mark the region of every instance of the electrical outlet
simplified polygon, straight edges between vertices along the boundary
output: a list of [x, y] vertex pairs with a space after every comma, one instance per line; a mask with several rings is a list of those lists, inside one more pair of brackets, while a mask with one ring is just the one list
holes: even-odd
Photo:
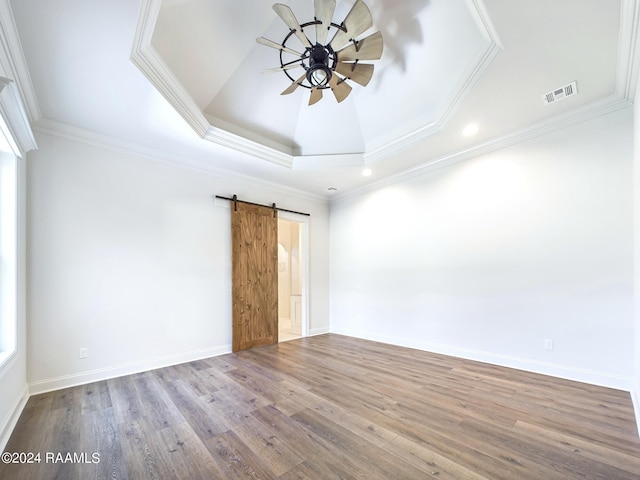
[[550, 351], [554, 349], [554, 343], [552, 339], [545, 339], [544, 342], [544, 349]]
[[86, 359], [88, 356], [88, 349], [86, 348], [80, 348], [79, 351], [79, 358], [82, 359]]

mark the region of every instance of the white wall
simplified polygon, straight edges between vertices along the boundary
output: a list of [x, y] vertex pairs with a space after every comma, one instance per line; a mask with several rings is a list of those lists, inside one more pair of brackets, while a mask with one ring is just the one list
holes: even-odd
[[635, 304], [635, 345], [634, 378], [632, 394], [636, 415], [636, 422], [640, 434], [640, 101], [636, 100], [634, 104], [634, 173], [633, 177], [634, 185], [634, 223], [635, 229], [634, 242], [635, 274], [634, 278]]
[[[184, 168], [160, 163], [48, 135], [38, 135], [39, 150], [29, 155], [29, 309], [28, 377], [32, 393], [230, 351], [231, 339], [231, 303], [230, 224], [228, 202], [214, 207], [213, 194], [230, 195], [236, 193], [241, 198], [311, 213], [310, 304], [310, 329], [312, 333], [328, 330], [328, 206], [322, 202]], [[88, 359], [79, 359], [79, 348], [88, 348]]]
[[[367, 193], [338, 200], [331, 208], [331, 331], [466, 357], [621, 388], [630, 388], [634, 362], [633, 265], [632, 108], [628, 108], [482, 157], [408, 178]], [[554, 351], [543, 350], [544, 339], [554, 339]]]
[[28, 398], [27, 377], [26, 327], [25, 306], [26, 289], [25, 272], [25, 261], [26, 257], [25, 244], [26, 188], [25, 182], [26, 174], [25, 161], [19, 158], [17, 172], [18, 187], [17, 198], [18, 215], [17, 276], [17, 330], [16, 349], [10, 360], [0, 368], [0, 453], [4, 448]]

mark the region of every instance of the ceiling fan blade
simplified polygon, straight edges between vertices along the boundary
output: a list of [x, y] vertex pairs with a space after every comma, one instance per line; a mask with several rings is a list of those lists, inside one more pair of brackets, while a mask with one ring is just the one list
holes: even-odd
[[362, 0], [356, 0], [356, 2], [345, 18], [342, 24], [346, 29], [348, 31], [338, 30], [329, 44], [336, 50], [346, 45], [350, 40], [355, 38], [373, 26], [373, 21], [370, 11], [366, 5]]
[[355, 82], [363, 86], [367, 86], [373, 75], [374, 69], [374, 65], [357, 63], [346, 63], [340, 62], [336, 67], [336, 71], [346, 78]]
[[314, 5], [315, 19], [321, 21], [321, 24], [316, 24], [316, 42], [322, 45], [325, 45], [329, 29], [330, 28], [336, 6], [336, 0], [314, 0]]
[[309, 106], [310, 106], [320, 101], [323, 97], [323, 93], [322, 89], [315, 87], [311, 89], [311, 93], [309, 102]]
[[257, 43], [279, 50], [281, 50], [291, 54], [299, 57], [303, 57], [305, 55], [301, 53], [289, 48], [270, 40], [262, 37], [256, 39]]
[[351, 93], [352, 87], [349, 85], [342, 79], [336, 75], [332, 75], [329, 83], [332, 91], [338, 103], [342, 102], [347, 96]]
[[376, 32], [355, 43], [348, 46], [337, 52], [339, 61], [376, 60], [381, 58], [383, 50], [383, 40], [381, 32]]
[[262, 71], [261, 73], [269, 73], [282, 72], [282, 71], [300, 67], [302, 67], [303, 66], [299, 63], [293, 63], [295, 64], [290, 64], [279, 67], [272, 68], [263, 70]]
[[300, 85], [306, 78], [306, 74], [305, 72], [300, 78], [295, 81], [286, 89], [280, 94], [282, 95], [287, 95], [293, 93]]
[[302, 43], [306, 47], [312, 47], [311, 43], [304, 33], [297, 19], [291, 9], [286, 5], [278, 3], [273, 5], [273, 9], [280, 17], [290, 29], [294, 31], [294, 33]]

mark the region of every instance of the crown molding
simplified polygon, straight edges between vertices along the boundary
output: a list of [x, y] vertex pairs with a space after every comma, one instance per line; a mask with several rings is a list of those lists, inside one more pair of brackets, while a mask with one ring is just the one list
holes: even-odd
[[[303, 158], [267, 145], [268, 141], [255, 140], [232, 132], [204, 114], [172, 72], [152, 45], [153, 34], [163, 0], [142, 0], [131, 56], [132, 61], [196, 132], [201, 138], [293, 170], [307, 161]], [[478, 53], [436, 115], [436, 120], [431, 123], [367, 151], [363, 155], [365, 164], [371, 164], [398, 154], [405, 149], [441, 132], [445, 125], [458, 107], [472, 90], [502, 48], [498, 35], [481, 0], [469, 0], [468, 8], [481, 34], [487, 41], [487, 46]], [[335, 166], [353, 166], [354, 159], [349, 155], [313, 155], [313, 161], [307, 163], [326, 166], [326, 162]], [[345, 159], [345, 164], [334, 165], [339, 158]], [[324, 158], [324, 165], [316, 160]]]
[[212, 142], [288, 168], [292, 168], [293, 156], [277, 150], [220, 128], [210, 122], [192, 98], [184, 88], [152, 45], [152, 40], [155, 27], [161, 7], [161, 0], [142, 0], [130, 59], [201, 138]]
[[270, 162], [290, 169], [293, 165], [293, 156], [263, 145], [236, 134], [227, 131], [210, 124], [203, 138], [214, 143], [228, 147], [241, 152], [246, 153]]
[[40, 113], [17, 31], [11, 6], [8, 0], [0, 0], [0, 73], [3, 77], [0, 99], [0, 112], [7, 131], [2, 133], [11, 137], [10, 143], [15, 155], [22, 157], [29, 151], [38, 148], [31, 127], [31, 119], [40, 117]]
[[0, 0], [0, 30], [1, 58], [0, 62], [4, 71], [4, 75], [14, 80], [25, 105], [27, 114], [30, 121], [36, 121], [41, 118], [41, 113], [29, 71], [23, 51], [21, 43], [10, 2], [10, 0]]
[[130, 59], [201, 138], [207, 134], [209, 123], [178, 80], [152, 46], [152, 36], [161, 6], [161, 0], [143, 0], [140, 5], [140, 10]]
[[[640, 0], [621, 0], [621, 27], [618, 52], [618, 68], [616, 86], [616, 92], [612, 95], [575, 110], [539, 123], [514, 133], [494, 139], [472, 147], [429, 160], [409, 169], [356, 189], [333, 196], [330, 203], [337, 203], [426, 173], [432, 170], [467, 160], [527, 141], [563, 128], [626, 108], [633, 104], [640, 72]], [[475, 3], [478, 11], [485, 11], [480, 0], [468, 0]], [[488, 33], [495, 32], [489, 23], [486, 27]], [[477, 18], [489, 20], [488, 14]]]
[[29, 151], [36, 147], [35, 141], [22, 104], [16, 84], [11, 80], [4, 77], [0, 77], [0, 134], [4, 139], [6, 145], [15, 156], [22, 157]]
[[445, 126], [457, 109], [463, 102], [489, 67], [495, 58], [503, 48], [497, 32], [487, 12], [482, 0], [469, 0], [468, 4], [470, 12], [475, 21], [479, 31], [488, 43], [484, 49], [479, 52], [461, 77], [448, 98], [443, 104], [439, 110], [435, 120], [431, 123], [373, 149], [365, 153], [365, 164], [372, 165], [382, 160], [398, 154], [410, 147], [442, 132]]
[[616, 94], [583, 107], [567, 113], [536, 124], [508, 135], [493, 139], [477, 145], [429, 160], [411, 168], [366, 185], [332, 197], [331, 204], [338, 204], [376, 190], [418, 177], [436, 169], [446, 167], [534, 139], [557, 131], [631, 106], [631, 102], [622, 96]]
[[364, 155], [361, 153], [353, 153], [351, 154], [319, 155], [313, 155], [295, 156], [294, 158], [293, 169], [298, 171], [305, 170], [313, 170], [331, 168], [356, 167], [365, 167]]
[[326, 196], [307, 192], [296, 188], [284, 186], [280, 183], [272, 182], [207, 164], [185, 157], [168, 153], [164, 151], [117, 139], [116, 138], [52, 120], [44, 118], [33, 125], [35, 132], [86, 144], [95, 147], [165, 164], [170, 166], [179, 167], [229, 180], [238, 181], [248, 185], [290, 195], [299, 198], [329, 204]]
[[640, 52], [638, 46], [640, 39], [640, 2], [637, 0], [622, 0], [621, 9], [620, 31], [618, 55], [618, 66], [616, 87], [616, 91], [622, 95], [631, 102], [634, 102], [640, 69]]

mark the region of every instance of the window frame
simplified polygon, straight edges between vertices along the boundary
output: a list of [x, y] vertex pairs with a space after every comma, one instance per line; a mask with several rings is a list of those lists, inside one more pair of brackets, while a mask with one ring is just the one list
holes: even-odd
[[18, 342], [19, 278], [19, 219], [20, 211], [18, 201], [19, 197], [18, 193], [19, 187], [18, 157], [12, 153], [7, 152], [0, 148], [0, 372], [7, 365], [16, 354]]

